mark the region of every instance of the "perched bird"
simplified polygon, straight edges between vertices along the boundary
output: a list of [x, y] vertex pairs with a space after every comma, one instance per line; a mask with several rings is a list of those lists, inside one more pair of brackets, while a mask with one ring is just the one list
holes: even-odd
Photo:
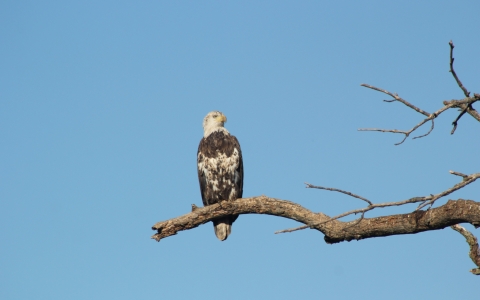
[[[217, 111], [212, 111], [207, 114], [203, 121], [204, 135], [199, 144], [197, 155], [197, 160], [198, 176], [203, 204], [206, 206], [223, 201], [233, 201], [242, 197], [243, 189], [243, 166], [242, 155], [239, 143], [236, 137], [230, 134], [228, 130], [224, 128], [224, 124], [227, 120], [226, 116], [221, 112]], [[230, 235], [232, 223], [237, 219], [238, 215], [233, 215], [213, 220], [215, 233], [218, 239], [222, 241], [226, 239]]]

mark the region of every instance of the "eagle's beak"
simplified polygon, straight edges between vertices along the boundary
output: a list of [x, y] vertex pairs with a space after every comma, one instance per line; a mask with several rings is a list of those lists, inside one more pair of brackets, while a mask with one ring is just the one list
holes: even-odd
[[227, 118], [223, 115], [217, 117], [217, 121], [222, 122], [227, 122]]

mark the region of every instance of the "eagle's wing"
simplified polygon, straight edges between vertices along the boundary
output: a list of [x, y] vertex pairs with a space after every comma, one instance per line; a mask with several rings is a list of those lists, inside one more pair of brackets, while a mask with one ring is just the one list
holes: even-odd
[[207, 181], [204, 167], [203, 167], [205, 159], [205, 157], [201, 150], [204, 146], [205, 142], [205, 140], [203, 137], [199, 145], [197, 153], [197, 166], [198, 178], [201, 191], [202, 201], [204, 205], [208, 205], [207, 200], [205, 196], [207, 185]]
[[232, 139], [234, 144], [234, 148], [238, 149], [239, 161], [238, 165], [234, 172], [234, 184], [236, 192], [236, 198], [242, 198], [243, 192], [243, 182], [244, 174], [243, 165], [243, 161], [241, 149], [238, 141], [236, 137], [235, 136], [231, 136]]

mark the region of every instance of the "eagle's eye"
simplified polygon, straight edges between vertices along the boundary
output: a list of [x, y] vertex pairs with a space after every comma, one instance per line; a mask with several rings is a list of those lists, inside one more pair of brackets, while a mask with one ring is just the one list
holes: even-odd
[[214, 114], [216, 115], [213, 115], [213, 118], [217, 118], [218, 115]]

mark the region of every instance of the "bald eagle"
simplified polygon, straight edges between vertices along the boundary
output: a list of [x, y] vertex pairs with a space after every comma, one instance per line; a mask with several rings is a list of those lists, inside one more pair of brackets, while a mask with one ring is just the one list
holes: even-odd
[[[198, 176], [203, 204], [207, 206], [223, 201], [233, 201], [238, 198], [242, 198], [243, 188], [243, 164], [241, 151], [239, 143], [236, 137], [230, 134], [224, 126], [227, 119], [223, 113], [218, 111], [212, 111], [206, 115], [203, 121], [204, 136], [201, 140], [198, 148], [197, 157]], [[227, 239], [231, 232], [232, 223], [237, 219], [238, 215], [233, 215], [213, 220], [216, 237], [222, 241]]]

